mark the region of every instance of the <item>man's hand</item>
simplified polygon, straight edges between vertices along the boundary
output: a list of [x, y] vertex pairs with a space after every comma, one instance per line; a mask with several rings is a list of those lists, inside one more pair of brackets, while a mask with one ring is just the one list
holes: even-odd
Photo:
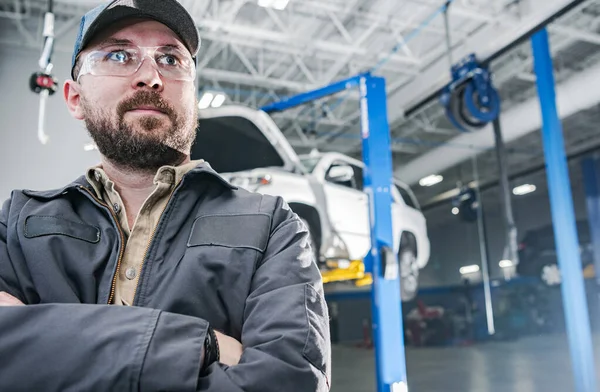
[[20, 300], [9, 294], [5, 292], [0, 292], [0, 307], [5, 306], [19, 306], [24, 305]]
[[216, 331], [215, 332], [219, 346], [220, 358], [219, 362], [229, 366], [233, 366], [238, 364], [241, 358], [242, 352], [242, 346], [240, 342], [233, 338], [225, 335]]

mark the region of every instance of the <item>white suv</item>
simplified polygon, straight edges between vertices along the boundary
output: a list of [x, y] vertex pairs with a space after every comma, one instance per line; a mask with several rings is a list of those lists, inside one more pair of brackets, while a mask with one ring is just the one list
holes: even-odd
[[[205, 109], [200, 112], [198, 139], [192, 150], [192, 159], [204, 158], [216, 170], [235, 185], [261, 193], [282, 196], [290, 206], [308, 226], [315, 255], [323, 272], [333, 269], [338, 272], [350, 268], [353, 264], [360, 263], [370, 250], [370, 231], [367, 194], [363, 192], [363, 163], [345, 155], [337, 153], [319, 153], [302, 156], [297, 155], [275, 123], [265, 112], [240, 106], [227, 106], [215, 109]], [[430, 248], [425, 219], [414, 196], [408, 187], [397, 180], [393, 189], [392, 219], [394, 234], [394, 248], [399, 258], [401, 273], [401, 296], [404, 301], [412, 300], [417, 293], [419, 270], [428, 263]]]

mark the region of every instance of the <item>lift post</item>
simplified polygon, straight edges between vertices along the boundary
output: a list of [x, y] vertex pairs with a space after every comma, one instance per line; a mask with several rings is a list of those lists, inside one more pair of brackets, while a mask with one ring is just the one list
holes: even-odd
[[547, 30], [544, 28], [532, 36], [532, 43], [536, 80], [543, 121], [542, 134], [553, 225], [556, 242], [558, 262], [562, 276], [561, 290], [565, 314], [567, 334], [569, 343], [576, 392], [597, 392], [596, 379], [590, 323], [581, 262], [578, 237], [576, 228], [570, 180], [566, 161], [562, 127], [557, 110], [553, 67]]
[[373, 284], [371, 292], [373, 320], [372, 325], [375, 346], [377, 383], [377, 392], [408, 392], [407, 381], [402, 316], [402, 307], [400, 295], [399, 264], [393, 248], [393, 236], [391, 212], [393, 177], [389, 126], [388, 124], [385, 80], [380, 77], [374, 77], [367, 73], [356, 76], [316, 90], [288, 98], [282, 101], [270, 104], [262, 108], [265, 112], [278, 112], [335, 94], [351, 88], [359, 87], [360, 93], [361, 131], [363, 147], [362, 152], [366, 168], [364, 172], [364, 187], [369, 199], [371, 234], [371, 251], [365, 260], [365, 269], [373, 274]]

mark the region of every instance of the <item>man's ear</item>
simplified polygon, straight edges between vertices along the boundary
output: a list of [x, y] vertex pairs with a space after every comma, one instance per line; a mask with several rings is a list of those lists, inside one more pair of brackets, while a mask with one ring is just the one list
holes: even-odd
[[69, 79], [64, 82], [63, 91], [64, 97], [69, 111], [74, 118], [80, 120], [84, 120], [83, 110], [81, 106], [81, 96], [80, 92], [81, 86], [80, 84], [72, 80]]

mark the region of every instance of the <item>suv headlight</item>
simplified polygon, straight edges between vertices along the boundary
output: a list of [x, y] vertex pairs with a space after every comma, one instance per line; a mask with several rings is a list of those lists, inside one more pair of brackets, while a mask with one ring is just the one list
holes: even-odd
[[249, 176], [238, 175], [234, 175], [230, 177], [229, 181], [232, 185], [249, 190], [254, 191], [259, 187], [264, 185], [268, 185], [272, 183], [272, 177], [268, 174], [263, 175]]

